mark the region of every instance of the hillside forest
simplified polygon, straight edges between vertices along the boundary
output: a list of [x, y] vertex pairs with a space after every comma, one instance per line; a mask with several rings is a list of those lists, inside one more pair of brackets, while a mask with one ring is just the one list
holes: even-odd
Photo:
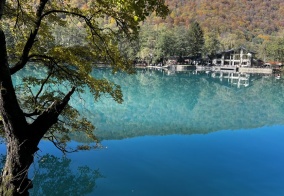
[[[192, 40], [194, 35], [192, 35], [192, 26], [198, 23], [203, 33], [204, 42], [200, 42], [202, 50], [201, 52], [203, 56], [209, 55], [221, 51], [243, 46], [252, 51], [257, 53], [256, 57], [265, 62], [269, 61], [276, 62], [284, 62], [284, 0], [187, 0], [166, 0], [166, 3], [169, 7], [170, 13], [165, 19], [158, 17], [150, 16], [142, 25], [138, 44], [133, 44], [136, 46], [134, 54], [143, 59], [152, 58], [157, 61], [162, 57], [175, 56], [195, 56], [194, 48], [199, 47]], [[111, 24], [111, 20], [107, 22]]]

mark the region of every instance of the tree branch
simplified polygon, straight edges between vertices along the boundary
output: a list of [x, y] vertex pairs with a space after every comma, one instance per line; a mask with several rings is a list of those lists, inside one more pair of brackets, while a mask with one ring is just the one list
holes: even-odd
[[45, 137], [46, 138], [53, 143], [55, 147], [61, 151], [64, 155], [67, 153], [71, 153], [79, 151], [77, 150], [67, 150], [65, 146], [62, 145], [62, 143], [60, 143], [56, 137], [55, 135], [54, 137], [53, 133], [51, 136]]
[[17, 0], [17, 6], [18, 6], [17, 10], [17, 14], [16, 21], [14, 27], [15, 29], [18, 24], [19, 19], [20, 11], [22, 12], [21, 4], [19, 0]]
[[[110, 53], [108, 46], [105, 42], [105, 41], [102, 36], [97, 33], [95, 26], [91, 23], [92, 17], [88, 18], [88, 17], [82, 14], [74, 12], [67, 11], [61, 10], [51, 10], [43, 14], [41, 18], [45, 18], [44, 17], [53, 13], [62, 13], [75, 16], [80, 18], [84, 19], [87, 25], [91, 31], [93, 36], [97, 36], [100, 40], [105, 48], [106, 51], [113, 64], [115, 61]], [[121, 24], [125, 24], [122, 22], [117, 18], [115, 18], [121, 25], [119, 25], [127, 35], [126, 27], [125, 29], [124, 26]], [[97, 46], [98, 50], [99, 49], [101, 48]], [[98, 12], [100, 12], [99, 10]], [[100, 28], [99, 30], [101, 30]], [[95, 42], [94, 44], [96, 44]]]
[[25, 117], [31, 117], [36, 116], [40, 114], [40, 111], [36, 109], [34, 112], [30, 113], [24, 113]]
[[45, 18], [44, 17], [53, 13], [62, 13], [70, 15], [76, 16], [85, 20], [86, 23], [90, 29], [95, 35], [99, 37], [102, 42], [105, 43], [104, 39], [102, 39], [102, 38], [95, 30], [95, 28], [91, 21], [92, 19], [92, 17], [89, 18], [85, 15], [78, 13], [69, 11], [61, 10], [51, 10], [43, 14], [41, 18]]
[[46, 110], [41, 113], [38, 117], [30, 126], [31, 126], [32, 134], [38, 141], [39, 142], [40, 140], [52, 125], [53, 125], [58, 122], [58, 117], [61, 113], [65, 107], [68, 103], [71, 97], [75, 90], [75, 87], [72, 87], [72, 88], [65, 96], [62, 101], [54, 101]]
[[0, 20], [1, 20], [4, 12], [5, 0], [0, 0]]
[[10, 68], [10, 71], [11, 75], [22, 69], [25, 66], [29, 59], [28, 56], [30, 51], [32, 47], [35, 42], [35, 39], [37, 35], [41, 24], [42, 18], [42, 14], [45, 6], [48, 0], [40, 0], [40, 3], [36, 13], [37, 19], [35, 22], [35, 24], [34, 28], [31, 32], [29, 37], [25, 45], [23, 50], [22, 55], [19, 62], [17, 62], [14, 66]]
[[[49, 65], [53, 65], [48, 68], [57, 68], [57, 71], [62, 71], [62, 73], [66, 74], [67, 77], [65, 77], [69, 80], [72, 80], [69, 78], [74, 78], [78, 81], [80, 81], [81, 80], [79, 76], [72, 73], [71, 72], [69, 69], [65, 69], [65, 68], [59, 65], [58, 61], [60, 61], [60, 59], [56, 59], [50, 56], [46, 55], [33, 54], [29, 56], [29, 59], [32, 59], [31, 61], [35, 60], [34, 59], [32, 58], [39, 58], [37, 59], [36, 60], [43, 61], [44, 61], [44, 59], [48, 60], [51, 64]], [[65, 75], [61, 75], [62, 77]], [[54, 70], [53, 75], [55, 72]]]
[[51, 71], [48, 75], [46, 79], [45, 79], [41, 85], [41, 86], [38, 92], [34, 98], [34, 102], [37, 103], [37, 101], [38, 97], [43, 90], [44, 86], [52, 75], [53, 74], [53, 70], [51, 70]]

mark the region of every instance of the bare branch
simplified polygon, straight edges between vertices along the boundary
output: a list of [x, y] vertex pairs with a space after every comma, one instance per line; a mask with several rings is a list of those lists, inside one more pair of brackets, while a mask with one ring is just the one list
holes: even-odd
[[[97, 30], [101, 30], [103, 29], [98, 29], [92, 24], [91, 19], [92, 21], [92, 16], [89, 18], [86, 16], [79, 13], [67, 11], [61, 10], [52, 10], [43, 14], [41, 18], [45, 18], [44, 17], [53, 13], [62, 13], [79, 17], [80, 18], [84, 19], [87, 25], [91, 31], [93, 36], [95, 36], [99, 38], [105, 48], [106, 52], [107, 53], [109, 58], [111, 59], [112, 63], [116, 62], [115, 61], [110, 53], [110, 51], [107, 44], [106, 43], [104, 39], [97, 31]], [[128, 34], [125, 27], [121, 24], [125, 24], [117, 18], [114, 18], [117, 20], [120, 25], [119, 25], [124, 32], [128, 35]], [[97, 46], [98, 50], [99, 49], [101, 48]], [[94, 44], [96, 44], [95, 41]], [[112, 30], [111, 32], [113, 32]]]
[[17, 7], [18, 5], [17, 12], [16, 21], [14, 27], [15, 29], [18, 24], [20, 13], [21, 11], [23, 13], [21, 5], [20, 0], [17, 0]]
[[41, 86], [38, 92], [34, 98], [34, 102], [37, 103], [37, 100], [43, 89], [45, 84], [46, 84], [49, 79], [53, 74], [53, 70], [51, 70], [51, 71], [48, 75], [46, 79], [45, 79], [41, 85]]
[[63, 147], [59, 141], [58, 143], [58, 139], [53, 134], [50, 136], [44, 137], [53, 143], [55, 147], [61, 151], [64, 155], [67, 153], [71, 153], [79, 151], [77, 150], [70, 150], [72, 151], [67, 150], [64, 146]]

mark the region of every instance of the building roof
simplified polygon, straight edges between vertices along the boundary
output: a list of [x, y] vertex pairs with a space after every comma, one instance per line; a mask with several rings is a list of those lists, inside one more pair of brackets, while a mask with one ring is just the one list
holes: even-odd
[[249, 51], [249, 50], [242, 46], [240, 46], [240, 47], [227, 50], [220, 52], [219, 54], [225, 53], [229, 53], [243, 49], [242, 50], [248, 51], [248, 53], [256, 54], [257, 53], [253, 51]]

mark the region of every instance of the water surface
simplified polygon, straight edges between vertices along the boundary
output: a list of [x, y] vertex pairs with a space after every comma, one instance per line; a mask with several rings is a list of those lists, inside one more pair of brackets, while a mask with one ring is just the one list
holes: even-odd
[[[109, 70], [101, 69], [93, 71], [98, 78], [106, 78], [121, 85], [124, 95], [124, 103], [120, 105], [116, 103], [107, 96], [97, 102], [93, 102], [93, 98], [87, 93], [83, 98], [73, 97], [71, 102], [96, 125], [95, 133], [100, 139], [103, 148], [96, 150], [69, 154], [66, 158], [62, 158], [61, 153], [45, 140], [40, 145], [39, 161], [34, 165], [30, 174], [34, 178], [35, 186], [31, 193], [35, 195], [123, 195], [255, 195], [284, 195], [284, 141], [284, 80], [277, 79], [273, 76], [255, 75], [242, 75], [237, 78], [231, 78], [208, 72], [198, 72], [172, 73], [163, 71], [141, 70], [135, 75], [128, 76], [122, 73], [111, 74]], [[86, 138], [75, 136], [69, 146], [87, 142]]]

